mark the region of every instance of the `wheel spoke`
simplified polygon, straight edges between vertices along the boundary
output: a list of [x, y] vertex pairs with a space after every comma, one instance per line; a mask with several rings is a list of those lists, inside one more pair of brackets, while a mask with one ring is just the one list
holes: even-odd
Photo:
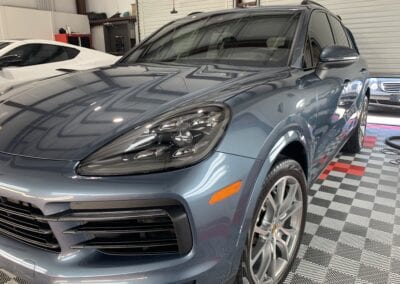
[[261, 262], [259, 270], [257, 274], [257, 278], [261, 280], [265, 278], [267, 271], [271, 262], [272, 257], [271, 248], [271, 243], [268, 243], [263, 249], [263, 255], [262, 262]]
[[278, 183], [277, 188], [277, 200], [278, 210], [281, 207], [284, 200], [284, 197], [286, 189], [287, 184], [287, 180], [288, 179], [284, 178]]
[[252, 252], [253, 255], [253, 253], [256, 254], [251, 256], [251, 265], [255, 265], [254, 264], [259, 258], [262, 255], [263, 251], [264, 243], [263, 243], [260, 241], [259, 240], [255, 247], [253, 247]]
[[276, 247], [277, 245], [276, 240], [274, 237], [271, 243], [272, 247], [271, 260], [270, 264], [268, 268], [268, 274], [274, 281], [276, 274], [276, 268], [277, 262]]
[[293, 228], [291, 229], [286, 228], [282, 227], [280, 228], [280, 232], [287, 236], [289, 239], [293, 237], [297, 234], [298, 230]]
[[266, 236], [270, 234], [270, 224], [268, 224], [268, 228], [266, 229], [264, 229], [260, 226], [256, 226], [254, 230], [254, 232], [262, 236]]
[[285, 222], [294, 215], [299, 212], [302, 208], [302, 202], [300, 201], [295, 201], [288, 209], [284, 215], [281, 220], [281, 222]]
[[273, 210], [273, 215], [275, 216], [277, 214], [278, 210], [278, 206], [271, 194], [269, 194], [267, 198], [269, 205], [270, 205], [272, 210]]
[[281, 216], [285, 214], [286, 214], [286, 212], [293, 203], [295, 201], [296, 195], [298, 189], [298, 185], [296, 184], [292, 185], [290, 185], [289, 188], [287, 195], [284, 200], [279, 211], [279, 215]]
[[281, 258], [287, 261], [289, 261], [289, 253], [288, 242], [285, 242], [282, 238], [278, 237], [277, 236], [276, 242], [277, 246], [279, 249], [281, 253]]

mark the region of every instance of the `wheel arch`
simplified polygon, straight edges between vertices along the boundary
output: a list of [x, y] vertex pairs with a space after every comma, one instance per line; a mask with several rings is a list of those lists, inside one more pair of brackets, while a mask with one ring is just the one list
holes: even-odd
[[[303, 169], [307, 184], [309, 185], [310, 179], [312, 151], [313, 147], [312, 138], [309, 133], [304, 133], [304, 128], [292, 125], [291, 127], [286, 128], [283, 132], [279, 131], [280, 135], [276, 136], [281, 138], [273, 140], [276, 142], [266, 141], [265, 146], [267, 147], [266, 152], [260, 154], [259, 158], [262, 157], [257, 170], [256, 168], [257, 173], [253, 173], [252, 177], [255, 177], [255, 181], [253, 185], [249, 187], [249, 191], [244, 194], [248, 196], [241, 196], [240, 202], [246, 202], [247, 206], [246, 205], [243, 222], [240, 227], [242, 232], [246, 232], [248, 229], [251, 222], [258, 199], [262, 191], [267, 176], [276, 163], [281, 160], [287, 158], [297, 161]], [[236, 243], [237, 247], [242, 248], [248, 235], [241, 233]], [[241, 255], [235, 254], [233, 259], [234, 267], [240, 263]], [[236, 271], [232, 271], [230, 275], [234, 275]]]

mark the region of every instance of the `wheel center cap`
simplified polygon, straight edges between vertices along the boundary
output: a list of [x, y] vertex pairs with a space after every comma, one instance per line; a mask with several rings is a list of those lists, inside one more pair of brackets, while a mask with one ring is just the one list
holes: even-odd
[[280, 227], [281, 226], [277, 223], [274, 223], [272, 226], [272, 234], [275, 235], [279, 229]]

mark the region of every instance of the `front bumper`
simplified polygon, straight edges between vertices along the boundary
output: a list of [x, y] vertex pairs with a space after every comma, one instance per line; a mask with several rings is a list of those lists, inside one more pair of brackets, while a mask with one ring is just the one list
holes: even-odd
[[384, 91], [383, 87], [383, 83], [387, 82], [391, 83], [396, 82], [396, 83], [400, 80], [398, 79], [381, 79], [377, 80], [375, 79], [371, 79], [371, 85], [374, 86], [371, 90], [370, 93], [370, 101], [369, 103], [371, 106], [383, 108], [400, 109], [400, 92], [390, 92]]
[[[0, 196], [33, 204], [41, 210], [46, 217], [69, 209], [71, 205], [81, 202], [114, 202], [132, 200], [173, 200], [180, 203], [186, 211], [191, 229], [193, 245], [189, 253], [182, 256], [152, 257], [114, 256], [106, 255], [92, 249], [73, 249], [75, 240], [64, 233], [67, 225], [62, 222], [48, 222], [61, 248], [61, 253], [48, 252], [0, 235], [0, 267], [9, 271], [32, 283], [142, 283], [222, 283], [231, 276], [235, 264], [233, 260], [240, 258], [241, 250], [238, 240], [245, 216], [249, 188], [254, 181], [249, 177], [259, 170], [261, 163], [257, 160], [216, 152], [208, 159], [197, 165], [177, 171], [128, 177], [95, 178], [76, 176], [73, 170], [76, 162], [44, 160], [0, 154]], [[211, 206], [207, 203], [213, 193], [238, 180], [244, 181], [239, 193], [217, 204]]]

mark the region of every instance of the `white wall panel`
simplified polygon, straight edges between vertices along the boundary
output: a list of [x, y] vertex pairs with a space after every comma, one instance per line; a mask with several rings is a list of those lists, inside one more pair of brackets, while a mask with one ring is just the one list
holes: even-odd
[[[400, 0], [394, 0], [319, 0], [318, 2], [343, 18], [343, 22], [351, 29], [355, 36], [361, 52], [366, 58], [368, 62], [370, 70], [374, 72], [400, 73]], [[261, 5], [272, 5], [299, 4], [301, 0], [261, 0]]]
[[59, 12], [70, 13], [75, 13], [76, 15], [77, 11], [76, 0], [53, 0], [54, 2], [54, 7], [55, 11]]
[[55, 12], [33, 9], [20, 8], [16, 7], [0, 6], [0, 39], [5, 39], [22, 38], [26, 39], [30, 38], [39, 39], [45, 39], [54, 40], [54, 34], [57, 33], [60, 27], [70, 26], [73, 31], [79, 33], [90, 33], [89, 21], [87, 15], [79, 15], [71, 13], [65, 13]]
[[4, 26], [3, 27], [3, 38], [30, 38], [49, 39], [53, 39], [53, 32], [52, 19], [51, 12], [31, 9], [18, 8], [12, 7], [0, 6], [1, 14], [0, 25]]
[[72, 13], [76, 13], [76, 0], [0, 0], [0, 6], [7, 6], [25, 8], [44, 10], [50, 10], [54, 9], [56, 11], [61, 12]]
[[88, 16], [69, 13], [54, 12], [54, 23], [55, 33], [58, 33], [59, 28], [68, 26], [70, 27], [72, 32], [84, 34], [89, 34], [90, 32], [90, 28]]
[[89, 12], [95, 12], [99, 13], [103, 12], [107, 14], [108, 17], [110, 17], [115, 14], [115, 13], [120, 12], [121, 14], [127, 11], [131, 12], [132, 11], [131, 4], [136, 2], [134, 1], [136, 0], [86, 0], [87, 10]]
[[186, 16], [190, 13], [199, 11], [202, 12], [232, 8], [233, 2], [232, 0], [175, 0], [175, 9], [179, 12], [176, 14], [171, 14], [173, 0], [138, 0], [139, 24], [141, 40], [142, 40], [160, 27], [172, 20]]
[[18, 7], [29, 8], [36, 9], [37, 7], [37, 0], [0, 0], [0, 5]]
[[95, 27], [91, 27], [92, 41], [92, 45], [94, 49], [105, 52], [106, 48], [105, 49], [104, 31], [103, 26], [93, 26]]

